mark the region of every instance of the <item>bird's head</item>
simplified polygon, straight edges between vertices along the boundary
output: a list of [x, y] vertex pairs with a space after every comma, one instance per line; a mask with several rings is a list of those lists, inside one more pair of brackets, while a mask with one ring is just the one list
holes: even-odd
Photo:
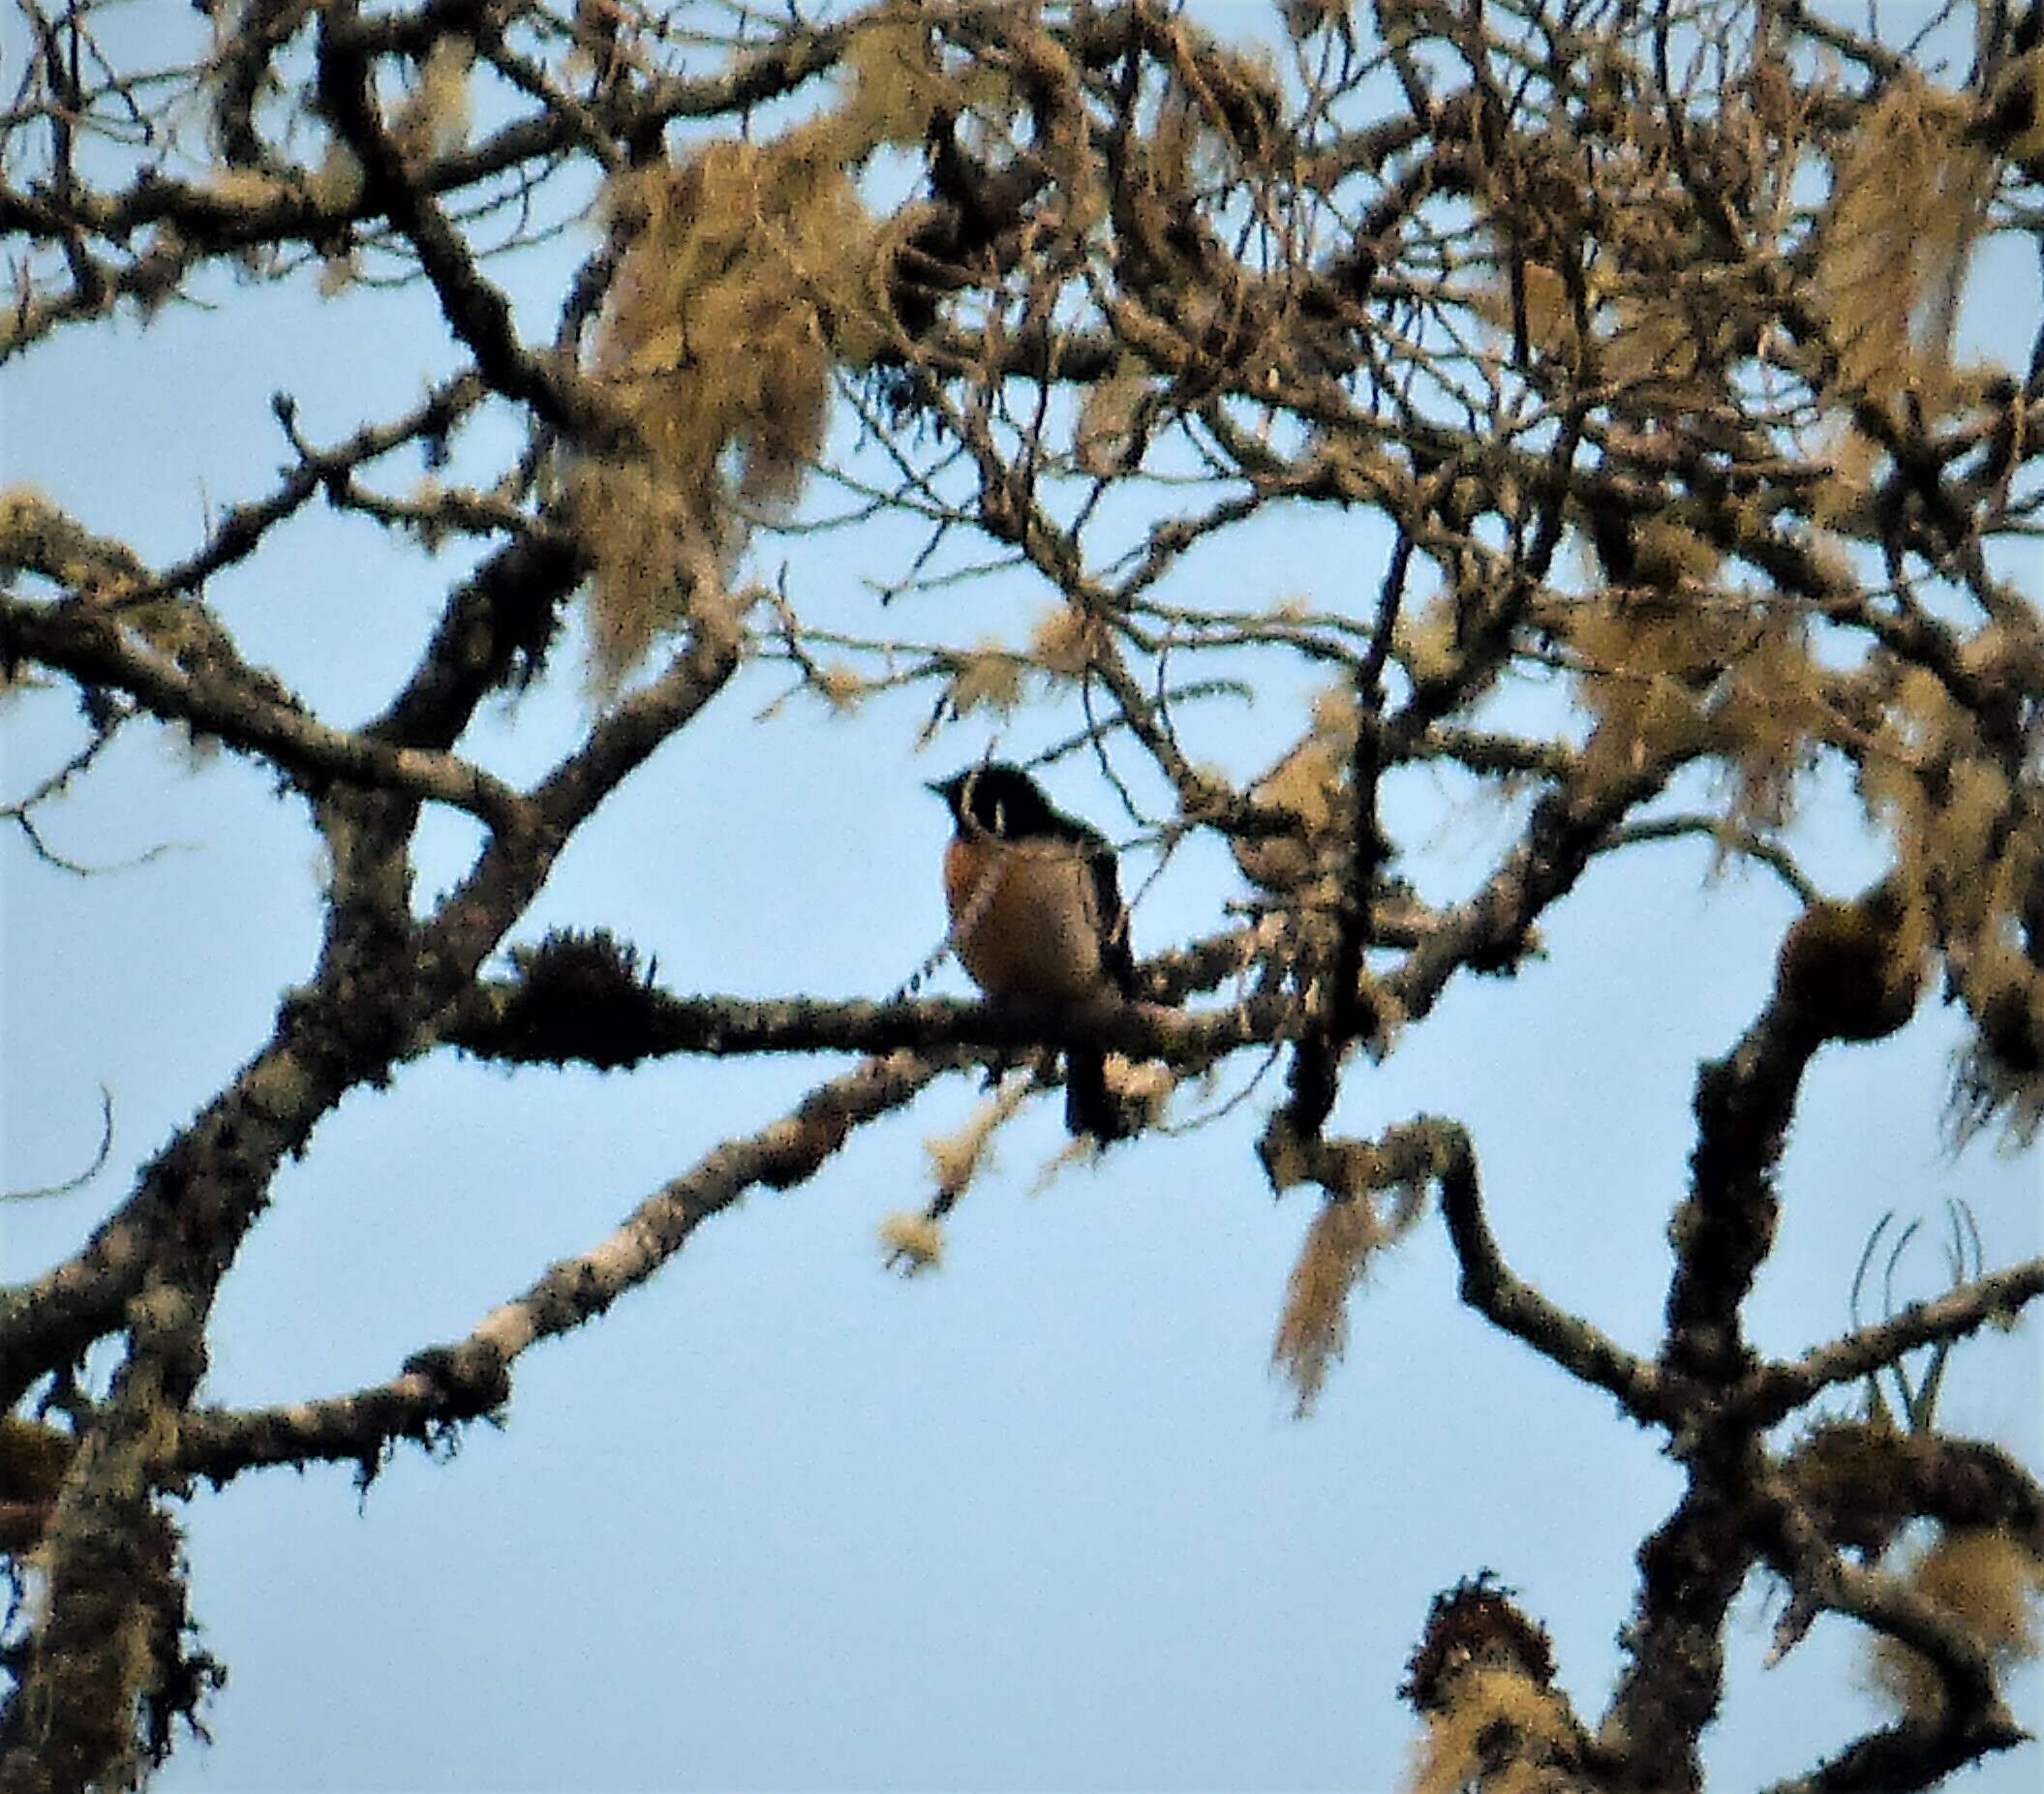
[[1056, 833], [1057, 814], [1035, 780], [1014, 765], [994, 762], [970, 767], [942, 781], [931, 781], [927, 787], [944, 801], [958, 826], [1001, 838], [1020, 838]]

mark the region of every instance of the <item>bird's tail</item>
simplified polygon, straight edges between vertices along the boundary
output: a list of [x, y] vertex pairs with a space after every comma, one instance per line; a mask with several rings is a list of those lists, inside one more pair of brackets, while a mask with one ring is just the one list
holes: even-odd
[[1130, 1131], [1120, 1104], [1107, 1083], [1104, 1051], [1094, 1048], [1073, 1048], [1066, 1050], [1065, 1117], [1068, 1130], [1073, 1136], [1089, 1136], [1104, 1145], [1127, 1137]]

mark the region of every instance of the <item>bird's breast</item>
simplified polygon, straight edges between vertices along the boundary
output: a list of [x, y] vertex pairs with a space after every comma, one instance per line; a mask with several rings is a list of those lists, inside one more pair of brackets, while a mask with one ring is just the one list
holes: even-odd
[[1097, 999], [1104, 989], [1100, 926], [1090, 871], [1082, 855], [1062, 845], [955, 837], [946, 850], [944, 875], [955, 947], [968, 973], [988, 994], [1032, 1001], [1071, 1003]]

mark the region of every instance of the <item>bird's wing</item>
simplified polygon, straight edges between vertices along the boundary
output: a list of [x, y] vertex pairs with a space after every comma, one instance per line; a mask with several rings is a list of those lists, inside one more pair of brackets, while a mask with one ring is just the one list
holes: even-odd
[[1120, 895], [1116, 857], [1105, 839], [1089, 829], [1085, 851], [1101, 942], [1102, 965], [1113, 987], [1125, 998], [1135, 994], [1135, 970], [1130, 935], [1130, 920]]

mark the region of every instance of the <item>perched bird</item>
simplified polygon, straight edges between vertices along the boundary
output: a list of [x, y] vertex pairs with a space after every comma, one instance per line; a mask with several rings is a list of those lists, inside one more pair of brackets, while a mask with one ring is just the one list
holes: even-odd
[[[1134, 966], [1114, 854], [1100, 832], [1053, 807], [1034, 780], [1013, 765], [989, 762], [928, 787], [946, 802], [956, 828], [944, 857], [943, 873], [953, 945], [969, 974], [988, 995], [1067, 1011], [1096, 1009], [1133, 995]], [[1107, 1083], [1102, 1049], [1074, 1045], [1066, 1049], [1066, 1123], [1071, 1132], [1108, 1143], [1130, 1130]]]

